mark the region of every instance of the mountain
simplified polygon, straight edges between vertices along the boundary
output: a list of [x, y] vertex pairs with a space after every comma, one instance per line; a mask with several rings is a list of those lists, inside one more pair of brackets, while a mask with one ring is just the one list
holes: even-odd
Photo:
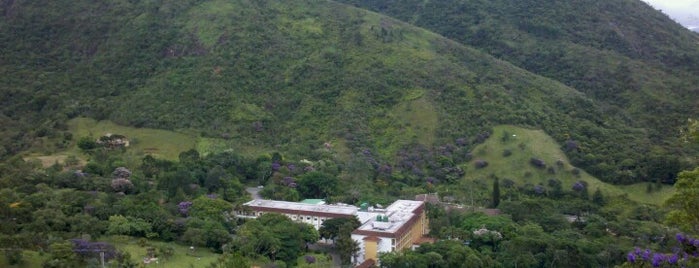
[[[417, 182], [436, 164], [435, 148], [461, 146], [464, 152], [487, 136], [492, 125], [509, 124], [542, 129], [564, 145], [574, 162], [607, 182], [626, 183], [661, 178], [670, 182], [683, 164], [673, 131], [689, 115], [696, 114], [696, 76], [697, 60], [696, 37], [665, 23], [667, 19], [649, 11], [651, 21], [632, 25], [613, 12], [618, 5], [647, 10], [635, 1], [611, 1], [581, 13], [562, 8], [568, 4], [536, 2], [533, 6], [502, 1], [460, 1], [458, 7], [447, 10], [449, 0], [394, 4], [389, 1], [353, 2], [390, 15], [396, 19], [332, 1], [138, 1], [23, 1], [3, 0], [0, 9], [0, 93], [3, 159], [24, 151], [55, 152], [70, 146], [78, 138], [68, 131], [67, 120], [81, 116], [132, 126], [196, 132], [203, 137], [225, 140], [240, 146], [258, 147], [300, 158], [317, 158], [326, 141], [348, 156], [368, 151], [378, 162], [393, 166]], [[429, 158], [428, 164], [402, 165], [413, 154]], [[531, 9], [542, 13], [529, 18]], [[458, 163], [462, 156], [450, 155]]]
[[[398, 1], [343, 0], [343, 2], [382, 13], [430, 30], [463, 44], [474, 47], [529, 71], [561, 82], [583, 93], [603, 109], [605, 113], [647, 134], [655, 149], [671, 151], [684, 146], [673, 141], [688, 118], [696, 117], [699, 112], [695, 96], [699, 93], [698, 81], [699, 65], [699, 37], [642, 1], [630, 0], [596, 1], [550, 1], [538, 0], [517, 2], [496, 0]], [[596, 175], [603, 177], [615, 171], [602, 166], [610, 164], [590, 159], [595, 157], [572, 154], [573, 162], [579, 165], [596, 167], [589, 170]], [[576, 139], [586, 133], [570, 133]], [[631, 165], [645, 165], [641, 161]]]

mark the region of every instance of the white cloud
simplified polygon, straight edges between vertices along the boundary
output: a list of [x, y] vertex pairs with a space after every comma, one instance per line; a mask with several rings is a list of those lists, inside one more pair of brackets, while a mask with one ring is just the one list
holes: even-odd
[[699, 24], [699, 20], [697, 16], [699, 16], [699, 0], [643, 0], [645, 2], [667, 14], [672, 18], [681, 24], [685, 25], [686, 27], [690, 27], [690, 25], [695, 25]]

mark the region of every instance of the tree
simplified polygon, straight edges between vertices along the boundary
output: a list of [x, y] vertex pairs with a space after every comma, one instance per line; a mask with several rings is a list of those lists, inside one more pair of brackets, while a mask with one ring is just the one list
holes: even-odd
[[238, 228], [233, 245], [237, 252], [240, 252], [250, 257], [263, 256], [268, 258], [273, 261], [277, 260], [281, 260], [287, 263], [293, 263], [306, 249], [306, 244], [316, 242], [319, 237], [317, 231], [310, 225], [303, 223], [293, 221], [284, 215], [273, 213], [267, 213], [253, 220], [248, 221]]
[[107, 233], [110, 234], [126, 235], [137, 236], [144, 236], [151, 231], [152, 227], [151, 224], [139, 218], [129, 217], [125, 217], [121, 215], [114, 215], [109, 217], [109, 224], [107, 228]]
[[298, 186], [298, 190], [304, 198], [326, 198], [336, 191], [337, 185], [338, 183], [336, 177], [320, 172], [310, 172], [305, 174], [299, 178]]
[[232, 209], [232, 205], [224, 200], [217, 198], [211, 198], [207, 196], [200, 196], [200, 197], [192, 201], [192, 205], [189, 212], [192, 217], [197, 217], [203, 219], [208, 219], [220, 222], [224, 222], [226, 217], [224, 213]]
[[340, 226], [338, 233], [338, 236], [336, 240], [336, 248], [340, 256], [341, 261], [343, 265], [351, 264], [352, 257], [359, 251], [359, 245], [356, 241], [351, 238], [351, 233], [355, 228], [352, 222], [347, 222]]
[[93, 137], [83, 137], [79, 139], [77, 144], [80, 149], [86, 151], [91, 150], [97, 147], [98, 145]]
[[599, 188], [597, 188], [595, 192], [593, 194], [592, 199], [593, 203], [598, 204], [596, 205], [603, 206], [606, 202], [606, 201], [603, 194]]
[[492, 196], [492, 208], [497, 208], [500, 202], [500, 195], [499, 180], [496, 176], [494, 179], [493, 185]]
[[340, 234], [340, 228], [346, 224], [349, 224], [351, 230], [358, 228], [361, 224], [355, 216], [350, 218], [336, 218], [325, 220], [321, 225], [319, 232], [320, 237], [326, 239], [330, 239], [335, 240]]
[[73, 244], [69, 241], [59, 241], [53, 243], [49, 246], [49, 250], [51, 254], [49, 258], [43, 263], [43, 267], [48, 268], [61, 268], [80, 267], [79, 262], [77, 257], [73, 250]]
[[667, 214], [666, 224], [676, 226], [683, 231], [694, 234], [699, 233], [699, 168], [690, 171], [686, 171], [682, 172], [678, 175], [678, 179], [674, 186], [676, 190], [675, 194], [666, 201], [666, 206], [673, 210]]

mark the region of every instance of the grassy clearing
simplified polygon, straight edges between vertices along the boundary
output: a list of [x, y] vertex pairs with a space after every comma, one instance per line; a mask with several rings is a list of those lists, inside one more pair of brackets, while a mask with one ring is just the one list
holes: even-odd
[[192, 252], [188, 246], [181, 245], [174, 243], [168, 243], [152, 241], [148, 241], [148, 245], [144, 247], [138, 246], [138, 238], [118, 236], [109, 238], [109, 242], [113, 243], [118, 249], [128, 252], [133, 260], [142, 263], [143, 258], [146, 257], [147, 247], [153, 247], [157, 248], [164, 245], [171, 246], [174, 250], [174, 254], [170, 257], [166, 259], [160, 259], [158, 263], [150, 263], [144, 267], [159, 267], [180, 268], [201, 267], [205, 267], [216, 260], [221, 255], [211, 252], [210, 250], [203, 248], [196, 248]]
[[[334, 264], [332, 260], [328, 255], [316, 253], [308, 253], [298, 258], [296, 267], [301, 268], [312, 268], [329, 267], [333, 267]], [[315, 257], [316, 262], [311, 264], [307, 263], [305, 259], [307, 255]]]
[[[615, 196], [625, 194], [632, 200], [639, 202], [651, 204], [660, 204], [673, 193], [672, 187], [665, 186], [661, 189], [650, 194], [646, 193], [646, 184], [642, 183], [628, 186], [618, 186], [605, 183], [581, 170], [579, 175], [574, 175], [572, 171], [576, 168], [570, 164], [568, 159], [555, 141], [541, 130], [534, 130], [505, 125], [495, 127], [493, 134], [486, 142], [477, 146], [473, 151], [474, 160], [464, 167], [466, 171], [465, 180], [490, 180], [491, 174], [503, 179], [511, 179], [519, 185], [530, 184], [536, 185], [541, 184], [545, 185], [549, 179], [556, 178], [562, 182], [564, 189], [568, 189], [577, 181], [587, 181], [590, 194], [598, 188], [607, 195]], [[530, 164], [530, 160], [534, 157], [543, 160], [546, 164], [546, 168], [540, 169]], [[486, 160], [489, 164], [486, 168], [477, 169], [473, 166], [475, 160]], [[508, 156], [504, 156], [506, 150], [512, 153]], [[550, 167], [555, 173], [551, 172]]]
[[[170, 246], [174, 248], [174, 255], [166, 259], [160, 259], [158, 263], [152, 263], [138, 267], [158, 267], [179, 268], [206, 267], [217, 259], [220, 255], [212, 252], [204, 248], [196, 248], [192, 252], [189, 247], [173, 243], [168, 243], [152, 241], [148, 241], [148, 246], [142, 247], [137, 244], [138, 238], [119, 236], [115, 236], [106, 239], [105, 241], [112, 243], [117, 249], [128, 252], [133, 260], [140, 264], [147, 253], [147, 247], [153, 247], [157, 248], [164, 245]], [[19, 265], [10, 266], [7, 262], [6, 258], [4, 254], [0, 254], [0, 267], [17, 268], [26, 268], [41, 267], [43, 263], [49, 254], [40, 255], [37, 251], [23, 251], [23, 263]], [[328, 267], [326, 266], [316, 266], [319, 267]]]
[[664, 185], [659, 189], [654, 188], [658, 185], [653, 185], [653, 191], [649, 192], [647, 190], [648, 183], [635, 183], [637, 184], [618, 186], [616, 187], [620, 189], [624, 192], [628, 193], [630, 198], [635, 201], [650, 204], [656, 204], [660, 205], [664, 203], [675, 191], [673, 186]]
[[[97, 138], [108, 133], [126, 135], [130, 141], [129, 151], [138, 156], [146, 154], [150, 154], [156, 157], [173, 160], [177, 159], [180, 153], [195, 148], [196, 139], [190, 135], [164, 130], [144, 128], [137, 128], [118, 125], [110, 121], [98, 121], [87, 118], [77, 118], [70, 120], [68, 124], [71, 131], [77, 139], [82, 137], [89, 136]], [[74, 147], [72, 152], [77, 153], [78, 149]]]

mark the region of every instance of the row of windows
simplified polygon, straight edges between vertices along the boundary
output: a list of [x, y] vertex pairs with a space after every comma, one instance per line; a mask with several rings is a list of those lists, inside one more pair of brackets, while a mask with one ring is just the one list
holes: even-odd
[[[292, 220], [302, 220], [304, 219], [304, 216], [298, 216], [297, 218], [297, 215], [293, 215], [291, 216]], [[311, 216], [306, 216], [305, 218], [307, 221], [311, 221]], [[313, 221], [317, 221], [319, 220], [318, 217], [313, 217]], [[324, 222], [325, 218], [320, 218], [320, 221], [323, 222]]]
[[[265, 213], [260, 211], [260, 212], [257, 213], [257, 216], [261, 216]], [[292, 219], [295, 220], [297, 219], [297, 215], [292, 215]], [[299, 216], [298, 218], [299, 220], [303, 220], [304, 216]], [[318, 221], [318, 217], [313, 217], [313, 221]], [[306, 216], [306, 220], [311, 220], [311, 218], [310, 216]], [[325, 218], [320, 218], [321, 222], [325, 220]], [[252, 215], [254, 216], [255, 214], [253, 211]], [[242, 214], [244, 213], [240, 213], [238, 214]]]

